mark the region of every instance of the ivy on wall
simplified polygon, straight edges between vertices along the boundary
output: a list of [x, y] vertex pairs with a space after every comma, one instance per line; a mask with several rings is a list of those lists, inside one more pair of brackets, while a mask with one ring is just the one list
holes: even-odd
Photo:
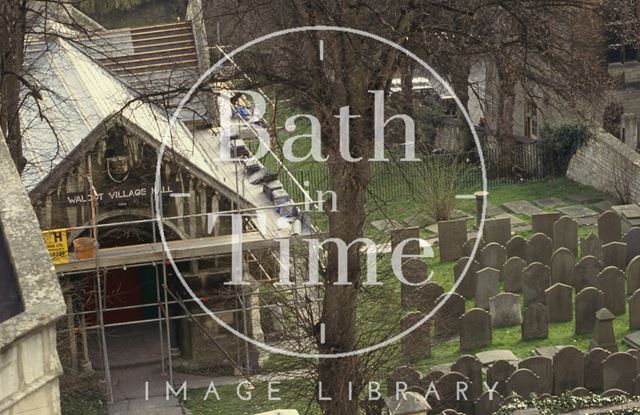
[[[585, 396], [573, 396], [569, 391], [560, 396], [541, 399], [534, 395], [532, 395], [531, 399], [525, 400], [518, 397], [512, 397], [508, 404], [502, 405], [499, 410], [494, 413], [494, 415], [508, 415], [517, 410], [532, 408], [536, 408], [542, 415], [555, 415], [581, 409], [588, 409], [612, 407], [611, 411], [603, 412], [601, 414], [613, 415], [630, 414], [637, 414], [640, 410], [638, 407], [630, 409], [615, 409], [614, 407], [632, 402], [631, 399], [625, 396], [617, 396], [603, 397], [599, 395], [593, 394]], [[640, 408], [640, 401], [638, 405]]]
[[555, 123], [545, 123], [542, 128], [540, 135], [542, 141], [546, 143], [550, 151], [549, 157], [553, 157], [554, 174], [558, 176], [564, 176], [571, 160], [577, 150], [586, 144], [594, 135], [587, 124], [583, 122], [574, 120], [570, 121], [563, 121]]

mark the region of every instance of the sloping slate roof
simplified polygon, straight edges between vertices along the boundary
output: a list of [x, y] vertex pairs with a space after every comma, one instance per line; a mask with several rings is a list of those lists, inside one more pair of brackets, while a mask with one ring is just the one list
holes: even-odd
[[[49, 90], [42, 93], [39, 110], [33, 97], [28, 96], [20, 115], [23, 129], [23, 150], [28, 162], [22, 176], [25, 185], [29, 191], [43, 180], [97, 127], [116, 113], [148, 133], [153, 140], [161, 144], [163, 135], [169, 126], [169, 114], [158, 106], [136, 100], [136, 93], [129, 87], [73, 44], [63, 39], [50, 41], [46, 51], [33, 51], [27, 54], [28, 64], [39, 71], [40, 82]], [[196, 141], [187, 127], [180, 120], [171, 129], [170, 136], [167, 140], [167, 151], [173, 150], [182, 156], [203, 173], [226, 188], [227, 192], [235, 192], [235, 168], [233, 162], [220, 161], [217, 153], [219, 136], [210, 129], [198, 131]], [[252, 185], [244, 175], [244, 169], [239, 165], [240, 196], [253, 207], [274, 205], [262, 191], [262, 185]], [[266, 210], [268, 233], [273, 236], [280, 233], [276, 222], [279, 217], [275, 210]], [[40, 117], [40, 110], [47, 118]]]
[[[168, 89], [188, 89], [198, 78], [198, 59], [191, 21], [159, 25], [102, 31], [78, 39], [86, 47], [85, 51], [99, 63], [141, 94], [152, 94], [165, 93], [163, 106], [169, 109], [176, 108], [185, 93], [177, 93], [165, 94]], [[180, 117], [184, 122], [205, 123], [210, 120], [205, 106], [199, 97], [195, 97], [180, 113]]]

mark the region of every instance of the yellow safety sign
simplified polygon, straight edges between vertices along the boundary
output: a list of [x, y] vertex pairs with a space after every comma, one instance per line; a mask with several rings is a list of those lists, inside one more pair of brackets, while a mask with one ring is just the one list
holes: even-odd
[[43, 235], [46, 246], [52, 258], [53, 264], [63, 264], [69, 262], [69, 253], [67, 241], [67, 229], [57, 229], [55, 230], [43, 231]]

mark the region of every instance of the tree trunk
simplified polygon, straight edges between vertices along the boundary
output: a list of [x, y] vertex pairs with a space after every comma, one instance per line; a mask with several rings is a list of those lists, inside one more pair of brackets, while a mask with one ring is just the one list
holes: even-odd
[[[453, 78], [452, 87], [454, 91], [464, 107], [468, 110], [469, 94], [469, 78], [471, 70], [471, 65], [467, 62], [460, 62]], [[460, 109], [461, 108], [457, 108], [457, 118], [458, 140], [461, 149], [466, 152], [474, 149], [475, 145], [472, 133], [469, 126]], [[473, 122], [477, 122], [479, 120], [472, 120]]]
[[19, 115], [21, 82], [18, 76], [22, 73], [24, 53], [24, 36], [26, 21], [26, 6], [24, 0], [4, 0], [0, 5], [0, 54], [1, 58], [0, 77], [0, 126], [4, 134], [13, 160], [19, 172], [22, 172], [26, 164], [22, 151], [22, 145]]
[[514, 123], [513, 122], [515, 103], [515, 91], [516, 79], [512, 68], [508, 64], [498, 63], [498, 109], [496, 129], [496, 137], [499, 146], [498, 150], [500, 156], [498, 164], [501, 171], [501, 175], [508, 175], [511, 173], [513, 166], [512, 150], [515, 143], [515, 138], [513, 132]]

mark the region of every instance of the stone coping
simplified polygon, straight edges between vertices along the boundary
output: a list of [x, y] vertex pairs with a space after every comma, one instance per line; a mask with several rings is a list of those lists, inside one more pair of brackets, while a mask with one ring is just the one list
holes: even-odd
[[7, 251], [13, 263], [24, 307], [24, 311], [0, 323], [0, 353], [10, 344], [33, 330], [51, 323], [63, 315], [66, 310], [60, 286], [49, 254], [45, 247], [40, 227], [22, 182], [12, 161], [4, 137], [0, 133], [0, 178], [3, 184], [4, 194], [0, 199], [0, 217], [7, 244]]

